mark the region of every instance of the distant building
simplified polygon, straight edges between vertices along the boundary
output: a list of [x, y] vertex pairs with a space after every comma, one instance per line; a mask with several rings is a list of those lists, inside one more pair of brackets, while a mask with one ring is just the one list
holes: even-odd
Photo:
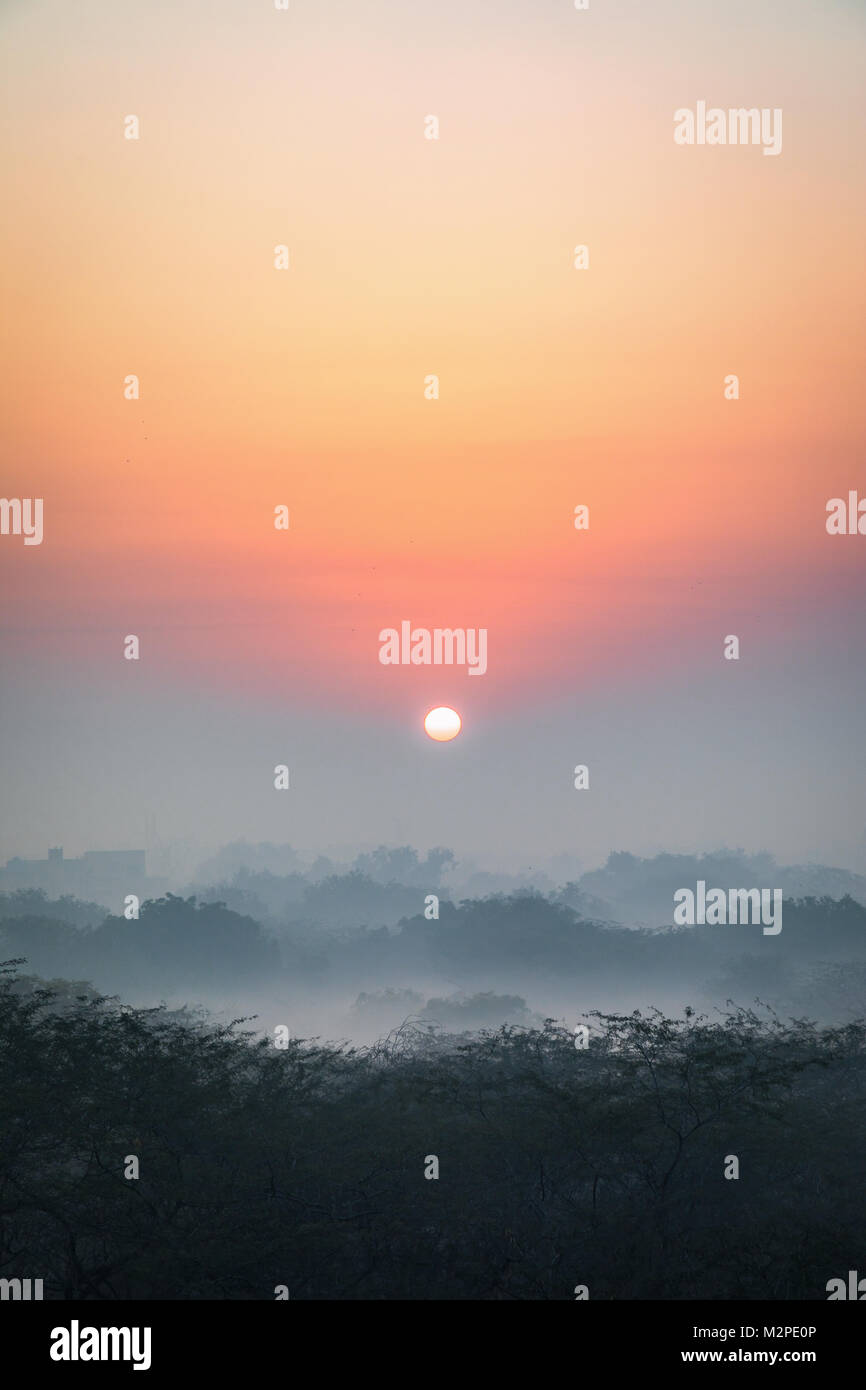
[[118, 911], [126, 894], [145, 895], [148, 885], [145, 850], [104, 850], [88, 851], [78, 858], [64, 858], [62, 847], [49, 848], [47, 859], [28, 860], [17, 857], [10, 860], [0, 872], [0, 891], [7, 892], [29, 888], [42, 889], [51, 897], [71, 895], [81, 899], [99, 902], [114, 911]]

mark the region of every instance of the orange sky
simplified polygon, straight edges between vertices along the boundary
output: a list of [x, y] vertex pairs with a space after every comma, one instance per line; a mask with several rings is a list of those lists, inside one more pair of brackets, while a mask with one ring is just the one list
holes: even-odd
[[[495, 26], [449, 2], [427, 21], [380, 0], [362, 25], [353, 8], [245, 16], [220, 3], [206, 23], [185, 3], [154, 14], [95, 0], [75, 12], [56, 4], [14, 8], [3, 21], [12, 56], [2, 141], [16, 207], [1, 266], [10, 324], [2, 359], [6, 495], [44, 496], [46, 543], [27, 554], [3, 542], [0, 569], [22, 651], [89, 664], [114, 648], [119, 630], [152, 631], [161, 680], [214, 679], [213, 630], [232, 633], [218, 679], [264, 690], [284, 667], [262, 630], [284, 632], [310, 658], [295, 678], [339, 703], [350, 684], [374, 705], [392, 697], [376, 661], [378, 629], [408, 618], [419, 624], [489, 627], [491, 698], [535, 697], [575, 642], [593, 654], [592, 669], [628, 672], [647, 633], [675, 647], [749, 602], [775, 612], [781, 641], [808, 593], [845, 594], [858, 558], [823, 535], [823, 504], [863, 478], [864, 191], [851, 172], [862, 18], [840, 6], [829, 23], [802, 4], [782, 32], [734, 6], [726, 29], [707, 5], [684, 21], [682, 7], [625, 5], [609, 23], [556, 6], [498, 6]], [[683, 149], [672, 143], [672, 111], [700, 97], [784, 108], [784, 152], [772, 160], [753, 148]], [[570, 517], [577, 502], [591, 506], [590, 533], [576, 534]], [[291, 532], [273, 533], [274, 504], [290, 506]], [[126, 113], [140, 115], [141, 140], [121, 138]], [[290, 245], [291, 270], [273, 270], [273, 246]], [[573, 270], [574, 244], [590, 246], [590, 270]], [[668, 45], [662, 21], [675, 13], [682, 45]], [[728, 372], [740, 375], [741, 400], [722, 398]], [[137, 373], [141, 400], [123, 400], [123, 379]], [[439, 114], [440, 141], [424, 140], [424, 117]], [[440, 400], [422, 395], [428, 373], [440, 376]]]

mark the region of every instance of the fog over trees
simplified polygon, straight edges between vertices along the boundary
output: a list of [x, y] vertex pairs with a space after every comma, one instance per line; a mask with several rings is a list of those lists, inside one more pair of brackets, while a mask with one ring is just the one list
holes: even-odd
[[[826, 1298], [826, 1282], [862, 1262], [864, 1215], [859, 1195], [866, 1095], [866, 893], [858, 876], [820, 867], [779, 868], [768, 855], [610, 856], [604, 868], [564, 882], [499, 882], [478, 895], [458, 890], [461, 870], [448, 850], [377, 849], [347, 862], [303, 861], [285, 848], [228, 846], [183, 887], [142, 901], [137, 916], [26, 887], [0, 895], [0, 1108], [0, 1278], [42, 1276], [47, 1298], [273, 1298], [281, 1286], [294, 1298], [573, 1299], [584, 1286], [592, 1298]], [[672, 927], [673, 893], [702, 881], [719, 888], [783, 887], [784, 930], [767, 936], [758, 922]]]

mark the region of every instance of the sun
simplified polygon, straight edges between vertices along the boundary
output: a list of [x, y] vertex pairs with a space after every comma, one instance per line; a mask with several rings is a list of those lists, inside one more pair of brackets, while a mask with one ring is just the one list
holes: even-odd
[[436, 741], [448, 741], [456, 737], [462, 726], [462, 722], [458, 713], [452, 708], [443, 706], [431, 709], [427, 714], [424, 721], [424, 728], [429, 737]]

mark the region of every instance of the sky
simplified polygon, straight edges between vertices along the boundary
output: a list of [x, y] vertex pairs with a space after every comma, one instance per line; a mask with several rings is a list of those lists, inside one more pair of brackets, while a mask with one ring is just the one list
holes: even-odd
[[[0, 724], [4, 778], [0, 857], [140, 846], [154, 820], [159, 838], [209, 846], [242, 836], [322, 849], [334, 843], [439, 845], [505, 865], [570, 851], [590, 866], [615, 848], [641, 853], [735, 846], [866, 870], [863, 685], [866, 536], [827, 535], [826, 501], [866, 487], [864, 462], [864, 7], [849, 3], [596, 0], [582, 13], [565, 0], [481, 0], [249, 3], [6, 0], [0, 7], [3, 70], [0, 145], [7, 199], [1, 263], [2, 496], [44, 498], [43, 544], [0, 534]], [[486, 628], [488, 669], [381, 665], [379, 633], [407, 620], [415, 627]], [[676, 145], [674, 111], [698, 105], [781, 109], [783, 147]], [[436, 746], [422, 732], [427, 708], [453, 704], [464, 720], [458, 739]], [[290, 767], [290, 790], [274, 790], [275, 765]], [[140, 660], [124, 659], [126, 635], [140, 637]], [[727, 635], [740, 637], [739, 661], [723, 658]], [[275, 506], [289, 507], [289, 530], [274, 529]], [[575, 506], [589, 507], [589, 530], [574, 529]], [[589, 788], [574, 789], [575, 765], [589, 767]], [[277, 245], [288, 246], [289, 270], [274, 269]], [[589, 268], [575, 270], [575, 246], [588, 246]], [[139, 139], [123, 138], [128, 115], [139, 117]], [[727, 375], [739, 376], [739, 399], [725, 399]], [[139, 399], [124, 398], [128, 375], [139, 377]]]

